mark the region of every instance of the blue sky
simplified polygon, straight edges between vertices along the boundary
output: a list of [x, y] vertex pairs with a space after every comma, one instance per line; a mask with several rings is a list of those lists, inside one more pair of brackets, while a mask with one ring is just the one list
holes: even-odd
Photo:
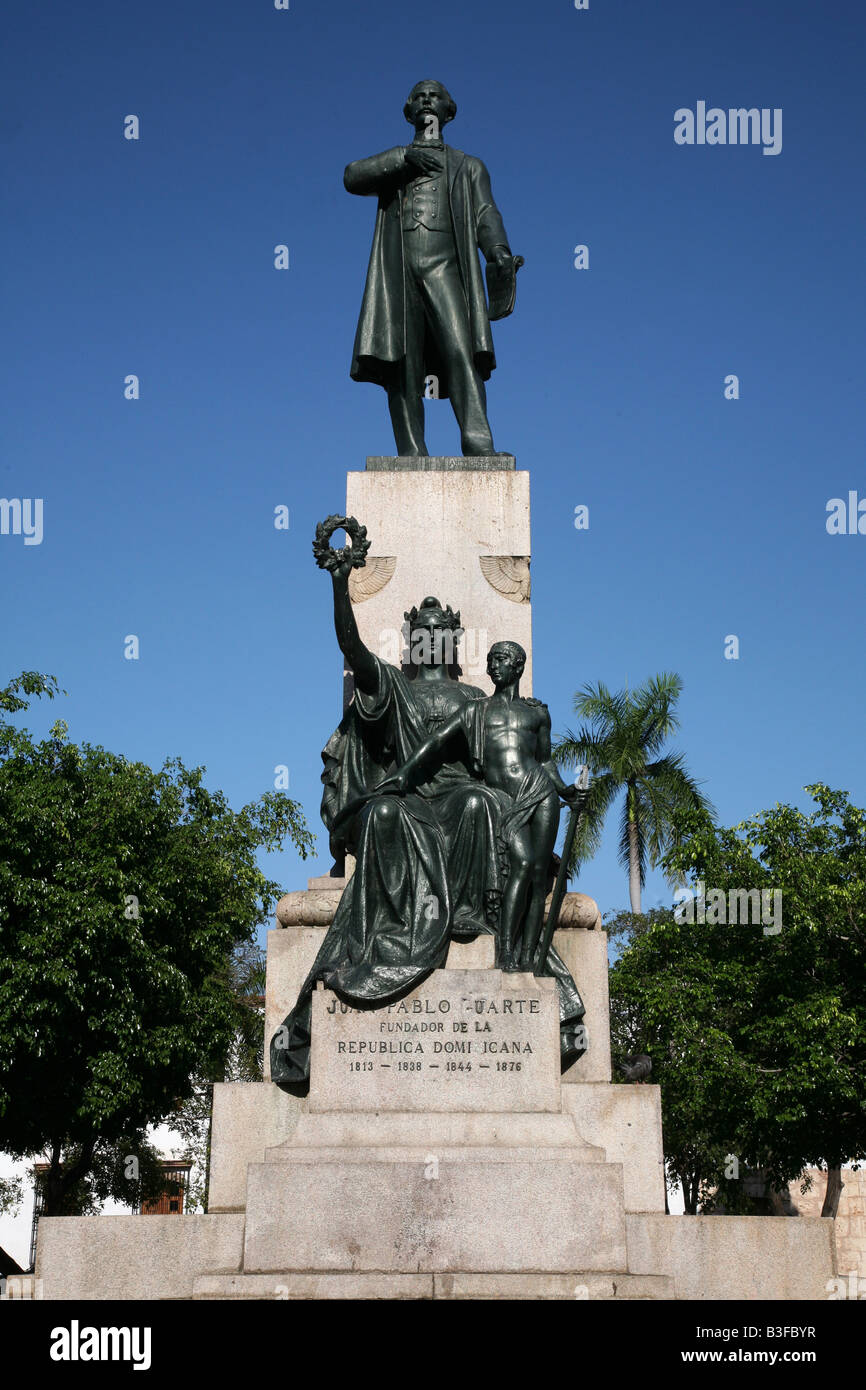
[[[310, 558], [315, 521], [344, 507], [346, 470], [393, 448], [383, 392], [347, 376], [375, 206], [342, 190], [344, 164], [411, 138], [400, 111], [411, 83], [429, 75], [447, 83], [460, 109], [445, 138], [486, 161], [513, 250], [526, 256], [515, 316], [494, 328], [499, 365], [488, 390], [494, 441], [532, 471], [534, 691], [550, 705], [555, 732], [566, 727], [576, 687], [599, 678], [615, 688], [672, 669], [685, 680], [679, 745], [727, 824], [781, 800], [806, 804], [803, 784], [822, 779], [864, 801], [862, 608], [866, 536], [828, 536], [826, 501], [866, 487], [863, 448], [863, 9], [856, 4], [642, 3], [441, 4], [251, 3], [60, 4], [14, 5], [4, 58], [2, 140], [6, 182], [4, 435], [0, 496], [45, 499], [42, 545], [0, 535], [3, 680], [26, 668], [55, 673], [70, 697], [31, 716], [38, 731], [62, 714], [71, 734], [159, 766], [169, 754], [200, 765], [237, 807], [272, 787], [275, 764], [289, 765], [292, 791], [318, 831], [320, 750], [340, 715], [342, 668], [331, 625], [329, 585]], [[707, 106], [783, 109], [783, 151], [674, 144], [674, 110]], [[607, 911], [628, 901], [612, 821], [605, 846], [579, 883]], [[288, 890], [330, 865], [320, 833], [321, 861], [304, 865], [289, 851], [267, 865]], [[456, 452], [458, 435], [449, 406], [433, 403], [427, 439], [432, 452]], [[290, 246], [290, 270], [273, 269], [275, 244]], [[141, 400], [124, 400], [126, 374], [140, 376]], [[590, 269], [573, 269], [575, 244], [589, 245]], [[123, 659], [124, 636], [140, 637], [140, 660]], [[140, 116], [140, 140], [122, 138], [127, 114]], [[723, 659], [726, 634], [740, 637], [740, 660]], [[726, 374], [740, 377], [740, 400], [724, 400]], [[291, 509], [287, 533], [271, 524], [278, 503]], [[666, 896], [661, 877], [651, 876], [646, 905]], [[573, 528], [575, 505], [590, 507], [589, 530]]]

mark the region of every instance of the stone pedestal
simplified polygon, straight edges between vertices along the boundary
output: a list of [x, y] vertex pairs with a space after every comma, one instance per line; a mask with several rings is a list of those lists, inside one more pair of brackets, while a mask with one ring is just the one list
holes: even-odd
[[307, 1112], [299, 1116], [291, 1137], [248, 1166], [243, 1274], [306, 1272], [403, 1275], [455, 1271], [515, 1273], [526, 1270], [529, 1247], [533, 1269], [550, 1273], [626, 1271], [625, 1215], [622, 1164], [608, 1162], [604, 1149], [586, 1142], [560, 1096], [558, 995], [554, 981], [490, 969], [440, 970], [398, 1003], [373, 1012], [347, 1008], [330, 991], [318, 990], [313, 1001], [311, 1087]]
[[[619, 1167], [584, 1163], [571, 1149], [540, 1160], [533, 1147], [511, 1151], [495, 1146], [499, 1162], [461, 1147], [460, 1156], [441, 1163], [434, 1179], [428, 1176], [433, 1165], [413, 1156], [390, 1158], [378, 1155], [377, 1149], [347, 1149], [327, 1162], [318, 1149], [294, 1151], [289, 1162], [254, 1165], [250, 1171], [244, 1270], [251, 1273], [307, 1270], [399, 1274], [449, 1271], [520, 1272], [529, 1262], [546, 1272], [626, 1270], [626, 1242]], [[283, 1218], [288, 1210], [296, 1214], [290, 1223]]]
[[555, 981], [521, 973], [507, 974], [492, 969], [437, 971], [400, 1001], [372, 1011], [353, 1008], [322, 988], [313, 995], [310, 1112], [429, 1112], [466, 1113], [512, 1111], [557, 1112], [561, 1109], [559, 1067], [552, 1064], [559, 1052], [558, 996]]
[[527, 1239], [531, 1236], [534, 1266], [551, 1271], [625, 1269], [625, 1231], [621, 1165], [607, 1163], [603, 1150], [586, 1144], [560, 1101], [558, 998], [554, 981], [488, 970], [439, 970], [401, 1002], [373, 1012], [348, 1009], [329, 991], [317, 991], [313, 1003], [310, 1111], [300, 1118], [291, 1138], [249, 1167], [244, 1270], [254, 1274], [283, 1269], [407, 1274], [425, 1270], [517, 1271], [525, 1268]]
[[[268, 933], [265, 1036], [271, 1038], [294, 1004], [335, 913], [347, 879], [323, 876], [309, 879], [309, 889], [286, 894], [277, 905], [278, 929]], [[587, 1011], [585, 1021], [589, 1043], [588, 1052], [566, 1074], [564, 1082], [611, 1081], [608, 1014], [607, 937], [601, 929], [601, 916], [596, 902], [586, 894], [568, 893], [564, 898], [554, 944], [577, 982]], [[493, 968], [495, 947], [493, 936], [480, 936], [468, 942], [452, 942], [446, 966], [455, 969]], [[265, 1080], [270, 1078], [269, 1056], [265, 1050]]]
[[528, 656], [520, 693], [532, 695], [529, 473], [495, 459], [367, 459], [367, 470], [347, 473], [346, 511], [367, 526], [371, 545], [366, 568], [355, 572], [349, 584], [361, 637], [372, 651], [396, 666], [409, 661], [403, 615], [430, 594], [459, 611], [464, 632], [459, 644], [461, 679], [490, 692], [493, 688], [486, 672], [486, 652], [495, 641], [514, 640], [523, 646]]
[[[675, 1218], [665, 1215], [659, 1088], [559, 1076], [558, 1001], [552, 981], [493, 970], [490, 938], [452, 945], [455, 968], [437, 971], [403, 1001], [406, 1009], [343, 1012], [332, 993], [319, 990], [314, 999], [313, 1085], [303, 1102], [266, 1083], [215, 1087], [210, 1204], [208, 1216], [55, 1218], [40, 1222], [36, 1275], [45, 1298], [499, 1299], [823, 1298], [836, 1269], [832, 1221], [737, 1217]], [[321, 927], [279, 929], [268, 975], [294, 960], [305, 931], [320, 939]], [[606, 942], [603, 931], [572, 930], [565, 941]], [[414, 1043], [412, 1052], [371, 1046], [395, 1040]], [[469, 1043], [468, 1050], [445, 1051], [445, 1041]]]

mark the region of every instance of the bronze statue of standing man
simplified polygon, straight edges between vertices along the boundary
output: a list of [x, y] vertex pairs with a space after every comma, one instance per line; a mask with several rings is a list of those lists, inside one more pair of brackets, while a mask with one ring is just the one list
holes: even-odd
[[[413, 142], [347, 165], [344, 184], [349, 193], [378, 196], [378, 210], [364, 296], [354, 345], [351, 375], [354, 380], [376, 382], [386, 389], [398, 455], [426, 455], [423, 396], [427, 377], [436, 378], [438, 396], [450, 398], [461, 432], [461, 448], [464, 456], [493, 455], [494, 447], [487, 415], [485, 384], [496, 364], [489, 320], [505, 316], [513, 309], [516, 268], [523, 260], [512, 256], [501, 216], [493, 199], [488, 172], [482, 161], [444, 144], [440, 131], [456, 115], [456, 104], [442, 84], [427, 79], [414, 85], [403, 112], [416, 131]], [[488, 312], [477, 249], [485, 255], [491, 302]]]

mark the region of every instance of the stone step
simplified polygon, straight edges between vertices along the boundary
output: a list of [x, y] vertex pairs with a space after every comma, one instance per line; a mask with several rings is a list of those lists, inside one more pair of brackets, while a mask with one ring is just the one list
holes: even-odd
[[295, 1149], [291, 1162], [271, 1162], [249, 1165], [243, 1270], [263, 1274], [292, 1267], [309, 1272], [376, 1273], [527, 1271], [564, 1274], [574, 1269], [603, 1273], [627, 1268], [622, 1165], [585, 1161], [584, 1149], [552, 1148], [542, 1162], [531, 1147], [516, 1151], [463, 1148], [450, 1151], [447, 1161], [430, 1161], [431, 1150], [412, 1154], [346, 1147], [332, 1151], [325, 1162], [318, 1150]]
[[[308, 878], [307, 890], [294, 890], [283, 895], [276, 905], [276, 919], [279, 927], [330, 925], [349, 879], [324, 875]], [[599, 929], [602, 924], [601, 913], [595, 900], [585, 893], [566, 893], [562, 901], [558, 921], [558, 929]], [[467, 941], [452, 940], [452, 947], [472, 945], [486, 942], [485, 952], [489, 952], [489, 959], [485, 958], [479, 964], [493, 966], [495, 939], [491, 936], [480, 935]], [[549, 894], [545, 900], [544, 918], [545, 922], [553, 895]], [[461, 968], [449, 955], [448, 967]]]
[[580, 1149], [583, 1162], [605, 1162], [605, 1150], [582, 1140], [571, 1114], [557, 1113], [339, 1112], [308, 1112], [299, 1116], [293, 1135], [286, 1143], [268, 1148], [265, 1155], [266, 1161], [294, 1161], [299, 1148], [332, 1148], [343, 1146], [379, 1148], [422, 1147], [428, 1152], [455, 1146], [484, 1147], [534, 1147]]
[[[463, 1163], [470, 1159], [474, 1162], [492, 1165], [571, 1162], [604, 1164], [606, 1160], [603, 1150], [587, 1150], [583, 1145], [546, 1147], [535, 1143], [520, 1147], [500, 1145], [435, 1145], [426, 1143], [395, 1145], [384, 1144], [359, 1146], [340, 1145], [299, 1147], [293, 1144], [289, 1153], [281, 1153], [280, 1158], [286, 1162], [312, 1164], [358, 1164], [381, 1163], [419, 1165], [423, 1168]], [[270, 1152], [265, 1159], [273, 1160]]]
[[294, 1270], [266, 1274], [200, 1275], [194, 1282], [192, 1298], [196, 1301], [215, 1300], [337, 1300], [341, 1299], [388, 1300], [428, 1300], [433, 1298], [434, 1276], [429, 1274], [394, 1275], [381, 1273], [375, 1274], [329, 1273], [313, 1274]]
[[577, 1301], [606, 1300], [627, 1301], [668, 1300], [674, 1297], [674, 1279], [668, 1275], [633, 1275], [623, 1272], [606, 1273], [578, 1272], [563, 1274], [521, 1273], [460, 1273], [434, 1275], [434, 1298], [454, 1300], [562, 1300]]
[[576, 1272], [567, 1274], [474, 1273], [438, 1274], [332, 1273], [312, 1274], [293, 1270], [266, 1274], [205, 1275], [195, 1279], [193, 1295], [194, 1300], [273, 1300], [277, 1301], [327, 1299], [398, 1300], [567, 1300], [571, 1301], [610, 1300], [623, 1301], [671, 1299], [674, 1295], [674, 1280], [669, 1276], [630, 1275], [618, 1272], [606, 1274]]

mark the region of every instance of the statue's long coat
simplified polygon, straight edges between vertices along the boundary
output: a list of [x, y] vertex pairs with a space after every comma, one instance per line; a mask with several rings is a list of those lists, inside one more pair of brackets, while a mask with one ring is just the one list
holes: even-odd
[[[406, 166], [403, 146], [349, 164], [344, 175], [345, 188], [354, 194], [378, 196], [379, 203], [366, 283], [353, 352], [351, 375], [354, 380], [375, 382], [386, 388], [395, 378], [405, 356], [405, 299], [403, 253], [402, 204], [404, 189], [417, 172]], [[487, 381], [496, 364], [478, 249], [487, 257], [495, 246], [509, 246], [501, 216], [493, 200], [488, 172], [482, 161], [446, 145], [445, 156], [450, 208], [459, 267], [465, 293], [475, 364], [483, 380]], [[424, 347], [425, 375], [437, 376], [439, 397], [448, 396], [447, 374], [429, 332]]]

